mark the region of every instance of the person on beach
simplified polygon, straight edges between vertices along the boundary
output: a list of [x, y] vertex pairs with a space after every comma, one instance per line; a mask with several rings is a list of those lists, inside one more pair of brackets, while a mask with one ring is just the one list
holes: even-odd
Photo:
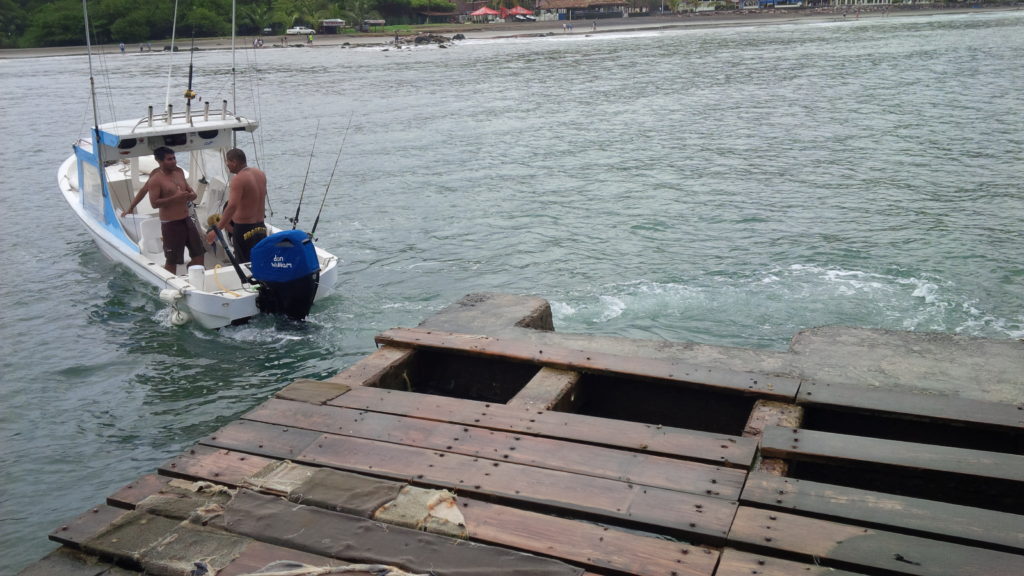
[[[226, 152], [226, 166], [234, 176], [230, 179], [228, 200], [219, 221], [214, 226], [231, 234], [234, 251], [239, 262], [249, 262], [252, 247], [268, 235], [264, 221], [265, 215], [265, 201], [267, 193], [265, 173], [257, 168], [247, 166], [247, 161], [244, 151], [235, 148]], [[211, 227], [207, 234], [207, 241], [212, 244], [216, 239], [216, 230]]]
[[119, 45], [119, 49], [122, 54], [126, 53], [125, 52], [126, 47], [124, 42], [121, 42]]
[[199, 231], [190, 215], [190, 204], [198, 196], [188, 183], [183, 170], [177, 166], [175, 151], [165, 146], [154, 149], [154, 157], [160, 166], [151, 172], [146, 182], [136, 195], [129, 207], [121, 213], [122, 217], [133, 211], [146, 194], [149, 193], [151, 204], [158, 209], [165, 260], [164, 268], [170, 272], [175, 273], [178, 265], [183, 263], [184, 249], [188, 248], [190, 258], [189, 265], [203, 265], [205, 250]]

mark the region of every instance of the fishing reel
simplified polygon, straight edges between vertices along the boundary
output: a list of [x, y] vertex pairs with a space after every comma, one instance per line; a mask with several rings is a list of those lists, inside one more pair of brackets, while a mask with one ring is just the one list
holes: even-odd
[[190, 88], [185, 90], [184, 94], [183, 94], [186, 99], [190, 101], [198, 96], [197, 92]]

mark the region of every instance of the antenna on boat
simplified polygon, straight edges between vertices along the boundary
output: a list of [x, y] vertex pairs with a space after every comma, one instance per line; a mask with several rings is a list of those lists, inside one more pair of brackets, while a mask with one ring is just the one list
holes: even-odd
[[326, 202], [327, 196], [334, 177], [337, 166], [342, 154], [343, 149], [348, 135], [354, 113], [352, 112], [347, 126], [342, 141], [334, 166], [319, 209], [312, 228], [309, 233], [309, 237], [313, 237], [316, 229], [323, 209]]
[[95, 82], [92, 59], [92, 52], [90, 28], [87, 6], [87, 0], [82, 0], [84, 17], [85, 34], [86, 38], [88, 57], [90, 83], [90, 87], [92, 98], [92, 105], [94, 116], [94, 127], [98, 135], [98, 111], [95, 87]]
[[95, 151], [98, 162], [100, 185], [103, 195], [107, 197], [108, 191], [105, 163], [103, 159], [103, 154], [100, 133], [98, 123], [98, 109], [92, 60], [92, 50], [90, 28], [87, 6], [87, 0], [82, 0], [83, 8], [85, 32], [87, 46], [90, 86], [94, 119], [94, 126], [92, 138], [92, 146]]
[[319, 121], [318, 119], [316, 126], [314, 137], [313, 145], [307, 165], [307, 169], [305, 175], [296, 211], [294, 218], [290, 219], [293, 225], [292, 230], [295, 230], [297, 225], [298, 220], [307, 180], [313, 156], [315, 151], [315, 147], [318, 135], [319, 125]]
[[[236, 75], [235, 52], [236, 26], [236, 1], [232, 0], [231, 43], [232, 66], [231, 70], [232, 88], [232, 108], [237, 111], [238, 105], [236, 91]], [[232, 132], [232, 141], [233, 147], [237, 147], [237, 132]]]
[[165, 101], [165, 112], [170, 106], [171, 74], [172, 74], [173, 62], [173, 57], [175, 50], [176, 29], [178, 6], [177, 0], [175, 0], [172, 22], [172, 32], [169, 56], [170, 60], [169, 61], [167, 77], [167, 83]]

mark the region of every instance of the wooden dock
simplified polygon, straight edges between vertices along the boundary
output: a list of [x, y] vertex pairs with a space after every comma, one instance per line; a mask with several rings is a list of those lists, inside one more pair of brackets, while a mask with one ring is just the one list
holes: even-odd
[[[890, 387], [865, 385], [871, 360], [850, 357], [846, 375], [832, 359], [822, 359], [816, 370], [805, 356], [555, 334], [544, 300], [497, 295], [473, 295], [416, 328], [391, 329], [377, 336], [378, 350], [329, 381], [297, 380], [245, 415], [49, 535], [64, 546], [21, 574], [93, 575], [404, 574], [724, 576], [859, 575], [1024, 575], [1024, 343], [923, 337], [902, 354], [937, 357], [911, 359]], [[953, 393], [929, 372], [948, 361], [948, 375], [972, 365], [975, 378], [960, 385], [984, 390], [975, 394]]]

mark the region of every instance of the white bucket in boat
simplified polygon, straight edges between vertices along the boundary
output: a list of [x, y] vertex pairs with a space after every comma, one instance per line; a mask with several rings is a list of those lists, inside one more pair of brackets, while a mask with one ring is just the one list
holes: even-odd
[[205, 290], [204, 286], [205, 278], [205, 268], [201, 265], [194, 265], [188, 267], [188, 279], [193, 288], [201, 291]]

